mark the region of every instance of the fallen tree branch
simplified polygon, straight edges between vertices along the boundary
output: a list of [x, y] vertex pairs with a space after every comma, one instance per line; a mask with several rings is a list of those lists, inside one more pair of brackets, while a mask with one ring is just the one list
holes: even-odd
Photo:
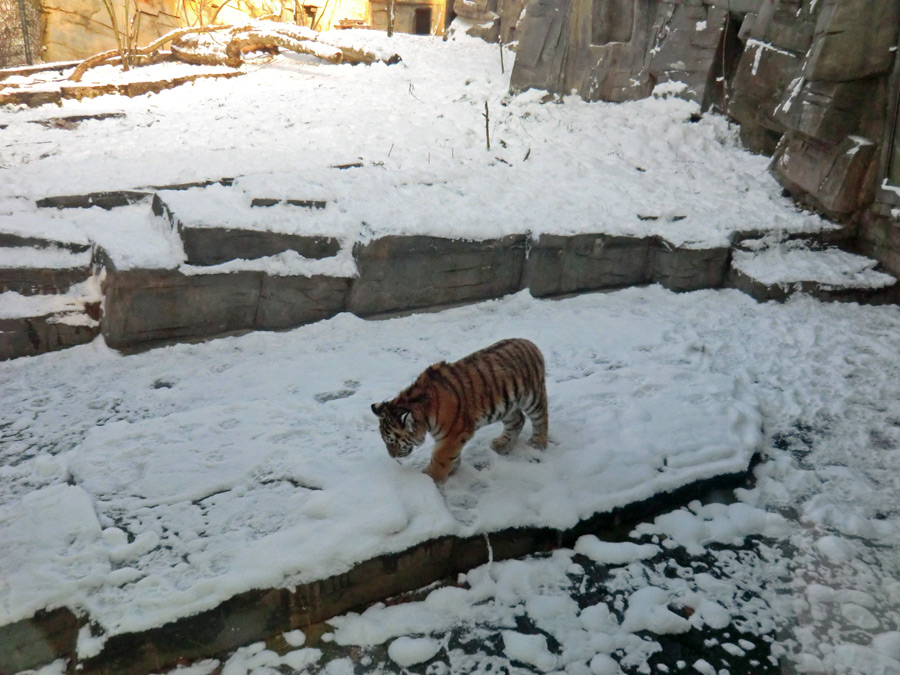
[[[203, 33], [228, 29], [232, 26], [207, 26], [205, 27], [192, 27], [175, 29], [157, 39], [145, 47], [133, 50], [136, 56], [147, 56], [158, 50], [161, 46], [188, 33]], [[92, 56], [81, 62], [67, 80], [79, 82], [87, 70], [100, 65], [115, 57], [120, 55], [118, 50], [112, 50]]]

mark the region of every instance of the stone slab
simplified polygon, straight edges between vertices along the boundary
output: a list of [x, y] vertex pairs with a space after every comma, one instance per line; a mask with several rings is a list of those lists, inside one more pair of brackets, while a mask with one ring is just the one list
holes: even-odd
[[272, 276], [256, 271], [210, 274], [185, 274], [178, 270], [108, 270], [105, 286], [105, 313], [103, 321], [103, 335], [110, 346], [116, 348], [133, 348], [152, 342], [207, 338], [243, 330], [272, 330], [289, 328], [330, 317], [344, 309], [351, 279], [322, 276]]
[[[229, 227], [216, 227], [206, 223], [200, 225], [184, 224], [170, 204], [156, 193], [152, 200], [151, 207], [154, 214], [167, 219], [171, 225], [178, 233], [183, 243], [187, 265], [212, 266], [239, 259], [253, 260], [293, 250], [305, 258], [319, 259], [336, 255], [341, 245], [339, 240], [334, 237], [301, 235], [256, 229]], [[251, 207], [259, 208], [264, 218], [265, 208], [282, 202], [309, 209], [323, 209], [326, 203], [318, 201], [261, 199], [254, 199]]]
[[525, 283], [535, 297], [549, 296], [584, 291], [612, 289], [649, 283], [659, 283], [674, 291], [686, 291], [723, 286], [728, 265], [729, 248], [693, 249], [673, 246], [658, 237], [640, 238], [595, 234], [566, 237], [554, 235], [542, 237], [531, 246], [526, 266]]
[[132, 347], [155, 341], [209, 337], [232, 331], [254, 328], [262, 281], [259, 272], [237, 272], [232, 274], [186, 275], [176, 270], [120, 270], [108, 269], [104, 286], [105, 294], [105, 313], [103, 323], [103, 334], [108, 345], [114, 348]]
[[100, 327], [93, 322], [75, 325], [61, 321], [54, 315], [46, 316], [0, 319], [0, 361], [27, 356], [33, 356], [90, 342], [100, 333]]
[[894, 287], [873, 290], [865, 289], [833, 289], [824, 287], [816, 282], [806, 281], [785, 285], [774, 284], [768, 285], [747, 275], [736, 269], [730, 269], [726, 283], [727, 286], [742, 291], [759, 302], [777, 301], [784, 302], [793, 295], [800, 293], [814, 297], [825, 302], [848, 302], [874, 304], [896, 303], [898, 299], [898, 290]]
[[152, 198], [152, 192], [133, 190], [120, 190], [91, 193], [82, 195], [75, 195], [53, 196], [40, 199], [35, 202], [39, 208], [55, 208], [59, 209], [70, 208], [91, 208], [95, 206], [108, 210], [118, 207], [135, 204]]
[[84, 281], [91, 276], [91, 267], [89, 266], [74, 268], [51, 268], [47, 269], [35, 268], [0, 268], [0, 293], [12, 291], [25, 295], [63, 293], [73, 285]]
[[424, 236], [389, 236], [364, 244], [358, 244], [353, 250], [359, 272], [350, 292], [348, 310], [360, 316], [494, 298], [520, 290], [525, 259], [526, 235], [512, 235], [501, 239], [481, 241], [466, 241]]
[[40, 667], [53, 661], [58, 658], [70, 658], [75, 656], [79, 623], [75, 615], [68, 608], [40, 611], [31, 619], [20, 621], [0, 627], [0, 673], [15, 673]]
[[285, 329], [331, 317], [343, 310], [346, 306], [352, 279], [317, 275], [312, 277], [292, 276], [263, 276], [254, 328], [268, 330]]
[[336, 238], [296, 235], [255, 230], [224, 228], [182, 226], [178, 230], [184, 246], [187, 263], [191, 265], [210, 266], [238, 259], [256, 259], [275, 255], [288, 251], [294, 251], [307, 258], [318, 259], [334, 256], [340, 250], [340, 243]]
[[692, 249], [672, 246], [659, 238], [650, 248], [650, 260], [652, 280], [673, 291], [682, 292], [710, 288], [719, 288], [724, 284], [729, 264], [730, 248]]
[[648, 264], [651, 239], [600, 234], [586, 234], [573, 236], [545, 235], [531, 245], [525, 268], [525, 284], [536, 298], [585, 291], [616, 288], [649, 283]]

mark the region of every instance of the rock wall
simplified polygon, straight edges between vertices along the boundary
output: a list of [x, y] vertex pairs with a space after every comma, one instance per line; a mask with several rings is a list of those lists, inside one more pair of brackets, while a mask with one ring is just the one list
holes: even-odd
[[750, 150], [772, 156], [771, 173], [800, 204], [846, 225], [850, 246], [879, 259], [891, 272], [900, 273], [900, 188], [900, 155], [900, 144], [894, 140], [899, 92], [897, 48], [900, 37], [900, 2], [892, 0], [531, 0], [519, 25], [519, 51], [510, 82], [513, 92], [533, 87], [559, 93], [575, 91], [588, 100], [623, 101], [648, 96], [659, 83], [682, 82], [687, 85], [682, 95], [725, 113], [740, 124], [742, 140]]
[[[101, 0], [43, 0], [42, 5], [46, 21], [43, 60], [47, 62], [81, 59], [100, 52], [117, 48], [111, 20]], [[176, 0], [140, 0], [137, 5], [141, 15], [140, 24], [139, 43], [143, 45], [183, 24]], [[119, 9], [117, 20], [121, 29], [125, 24], [124, 3], [116, 3]]]
[[[37, 63], [41, 61], [42, 47], [42, 39], [44, 31], [44, 18], [41, 13], [40, 3], [36, 0], [0, 0], [0, 68]], [[23, 7], [25, 11], [24, 23], [21, 11]]]
[[453, 13], [466, 21], [470, 26], [466, 32], [470, 35], [481, 38], [490, 42], [499, 42], [507, 44], [518, 39], [517, 32], [526, 2], [526, 0], [455, 0], [452, 4]]

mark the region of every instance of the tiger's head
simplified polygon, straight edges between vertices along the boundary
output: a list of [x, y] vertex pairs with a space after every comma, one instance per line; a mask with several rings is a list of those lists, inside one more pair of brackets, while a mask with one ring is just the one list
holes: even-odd
[[383, 402], [371, 405], [372, 412], [379, 418], [379, 427], [382, 438], [390, 455], [395, 458], [408, 456], [414, 448], [424, 443], [426, 435], [425, 425], [417, 423], [413, 414], [409, 409], [399, 407], [387, 402]]

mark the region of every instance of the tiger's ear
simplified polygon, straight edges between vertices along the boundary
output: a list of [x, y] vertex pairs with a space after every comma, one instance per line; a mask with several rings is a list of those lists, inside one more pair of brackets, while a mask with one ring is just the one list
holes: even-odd
[[404, 410], [400, 415], [400, 421], [402, 425], [407, 429], [405, 430], [412, 432], [414, 425], [414, 420], [410, 410]]
[[371, 405], [371, 409], [374, 414], [379, 417], [383, 416], [385, 412], [386, 405], [385, 401], [380, 403], [375, 403]]

